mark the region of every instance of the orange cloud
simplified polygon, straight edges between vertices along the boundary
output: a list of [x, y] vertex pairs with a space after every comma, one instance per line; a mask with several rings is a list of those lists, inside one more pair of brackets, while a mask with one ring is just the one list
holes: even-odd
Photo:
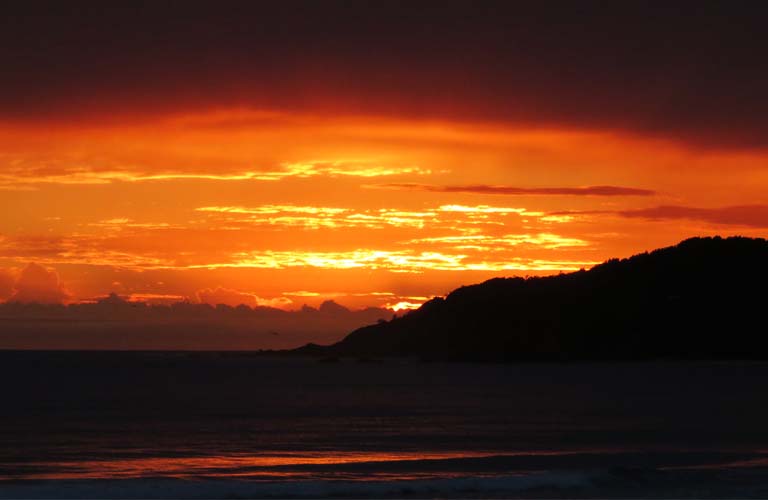
[[[231, 268], [278, 269], [295, 268], [384, 270], [402, 273], [421, 273], [427, 271], [550, 271], [578, 269], [596, 261], [592, 256], [550, 252], [546, 255], [537, 251], [581, 248], [589, 249], [593, 239], [575, 236], [566, 225], [554, 230], [553, 223], [568, 222], [572, 217], [564, 216], [555, 220], [546, 212], [516, 207], [454, 203], [414, 208], [365, 208], [283, 204], [211, 206], [198, 207], [185, 213], [191, 220], [173, 222], [139, 221], [123, 216], [107, 218], [87, 224], [87, 228], [64, 236], [8, 236], [0, 240], [0, 257], [18, 259], [33, 255], [38, 262], [49, 265], [68, 264], [107, 266], [138, 270], [166, 270]], [[256, 304], [254, 296], [220, 297], [223, 303]], [[311, 229], [326, 236], [307, 240], [307, 232], [300, 229]], [[273, 305], [272, 299], [260, 299], [263, 305]], [[223, 288], [236, 289], [228, 283], [221, 283]], [[207, 296], [217, 289], [204, 289]]]
[[155, 293], [130, 293], [127, 298], [128, 302], [155, 304], [164, 304], [168, 305], [181, 302], [188, 302], [189, 298], [185, 296], [177, 294]]
[[[540, 211], [532, 211], [524, 208], [500, 207], [485, 205], [469, 206], [452, 204], [431, 208], [423, 208], [419, 211], [393, 208], [368, 209], [364, 210], [349, 208], [284, 205], [265, 205], [252, 207], [234, 206], [215, 206], [199, 207], [194, 210], [205, 214], [209, 222], [224, 221], [228, 224], [240, 224], [249, 226], [302, 227], [310, 229], [333, 228], [358, 228], [379, 229], [387, 227], [396, 228], [415, 228], [422, 229], [428, 226], [432, 230], [470, 231], [475, 232], [478, 225], [504, 225], [510, 222], [507, 216], [541, 219], [545, 223], [569, 221], [568, 217], [555, 217]], [[124, 218], [122, 227], [128, 227], [128, 220]], [[152, 224], [144, 224], [140, 227], [152, 227]]]
[[15, 302], [31, 303], [31, 302], [51, 304], [56, 303], [63, 303], [71, 296], [59, 279], [59, 275], [55, 270], [49, 269], [35, 263], [29, 263], [21, 272], [14, 285], [14, 292], [8, 301]]
[[[0, 123], [0, 181], [8, 210], [0, 222], [0, 266], [21, 268], [30, 261], [60, 269], [70, 291], [83, 300], [108, 292], [114, 280], [126, 284], [119, 292], [136, 300], [166, 302], [196, 297], [197, 290], [232, 290], [236, 302], [283, 306], [286, 290], [348, 291], [392, 290], [394, 297], [348, 297], [353, 305], [413, 302], [408, 296], [441, 294], [462, 283], [520, 273], [542, 274], [578, 269], [606, 259], [673, 243], [689, 235], [718, 230], [766, 236], [760, 211], [705, 209], [650, 210], [647, 206], [723, 207], [765, 203], [765, 152], [701, 151], [667, 142], [605, 130], [527, 128], [513, 123], [415, 118], [224, 109], [194, 108], [128, 120], [51, 123]], [[397, 189], [366, 189], [377, 183]], [[646, 220], [658, 220], [651, 235]]]
[[589, 245], [588, 241], [576, 238], [570, 238], [548, 233], [540, 233], [538, 234], [511, 234], [498, 237], [493, 237], [485, 235], [469, 235], [423, 238], [412, 240], [411, 243], [430, 243], [451, 244], [456, 249], [465, 249], [480, 250], [489, 252], [497, 250], [501, 250], [505, 247], [523, 245], [532, 245], [547, 249], [553, 249], [569, 247], [584, 247]]
[[[302, 251], [282, 252], [269, 251], [248, 253], [233, 256], [233, 260], [227, 263], [190, 266], [190, 268], [246, 268], [283, 269], [293, 267], [309, 267], [331, 269], [353, 269], [386, 270], [397, 273], [421, 273], [429, 270], [436, 271], [572, 271], [599, 263], [587, 260], [552, 260], [517, 257], [497, 258], [488, 259], [483, 254], [471, 257], [466, 253], [455, 253], [372, 250], [367, 248], [348, 252], [306, 252]], [[534, 236], [525, 235], [521, 240], [510, 240], [507, 245], [516, 245], [521, 243], [544, 244], [551, 248], [566, 245], [580, 246], [586, 243], [580, 240], [558, 244], [556, 235], [546, 235], [544, 239]]]
[[286, 205], [266, 205], [255, 207], [223, 206], [198, 207], [196, 211], [205, 213], [210, 217], [218, 215], [225, 217], [227, 221], [245, 223], [252, 225], [287, 226], [299, 226], [312, 229], [327, 228], [381, 228], [386, 226], [401, 227], [423, 227], [426, 220], [435, 218], [438, 214], [434, 211], [424, 211], [418, 212], [393, 209], [384, 209], [360, 211], [347, 208], [321, 207]]
[[196, 296], [200, 302], [212, 305], [222, 304], [231, 306], [246, 305], [251, 307], [260, 306], [283, 308], [289, 306], [293, 303], [288, 297], [278, 297], [270, 299], [262, 298], [254, 294], [226, 288], [220, 286], [215, 288], [206, 288], [197, 291]]
[[[0, 187], [7, 189], [34, 189], [35, 184], [98, 185], [126, 182], [197, 180], [212, 181], [276, 181], [292, 178], [305, 179], [313, 177], [358, 177], [363, 178], [386, 177], [405, 175], [429, 175], [433, 171], [416, 166], [387, 165], [371, 160], [308, 161], [282, 164], [274, 168], [241, 170], [234, 170], [219, 172], [211, 167], [198, 170], [171, 170], [156, 172], [146, 168], [137, 168], [127, 169], [121, 166], [83, 167], [74, 167], [64, 164], [51, 167], [50, 164], [65, 163], [61, 157], [37, 158], [30, 153], [18, 155], [5, 162], [0, 164], [3, 168], [0, 172]], [[148, 161], [143, 157], [142, 162]]]

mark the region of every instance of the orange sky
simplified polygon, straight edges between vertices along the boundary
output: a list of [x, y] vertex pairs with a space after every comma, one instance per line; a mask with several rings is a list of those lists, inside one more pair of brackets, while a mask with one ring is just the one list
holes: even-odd
[[586, 268], [605, 259], [669, 245], [694, 235], [733, 234], [768, 237], [768, 151], [752, 148], [714, 148], [622, 130], [465, 120], [432, 119], [370, 114], [340, 114], [277, 109], [200, 107], [122, 119], [5, 121], [0, 124], [0, 300], [18, 295], [20, 270], [33, 261], [57, 272], [60, 279], [39, 284], [41, 298], [51, 286], [63, 289], [57, 300], [82, 301], [114, 291], [137, 299], [216, 300], [209, 291], [221, 288], [230, 300], [240, 292], [245, 303], [294, 308], [331, 298], [348, 306], [416, 304], [457, 287], [496, 276], [555, 273]]
[[485, 1], [351, 2], [345, 0], [217, 3], [169, 0], [160, 2], [13, 3], [0, 18], [0, 300], [87, 301], [114, 291], [133, 300], [241, 301], [291, 309], [332, 299], [349, 307], [415, 305], [458, 286], [496, 277], [569, 271], [702, 235], [768, 236], [768, 70], [764, 7], [729, 3], [661, 4], [618, 2], [565, 2], [554, 4]]

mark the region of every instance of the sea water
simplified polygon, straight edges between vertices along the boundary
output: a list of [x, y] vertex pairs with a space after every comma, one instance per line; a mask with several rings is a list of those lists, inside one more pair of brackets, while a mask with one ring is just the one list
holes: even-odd
[[0, 352], [3, 407], [0, 418], [0, 498], [134, 498], [307, 497], [636, 496], [766, 496], [768, 433], [768, 365], [757, 363], [661, 362], [646, 363], [498, 364], [428, 363], [412, 360], [321, 360], [266, 357], [248, 353], [115, 352]]

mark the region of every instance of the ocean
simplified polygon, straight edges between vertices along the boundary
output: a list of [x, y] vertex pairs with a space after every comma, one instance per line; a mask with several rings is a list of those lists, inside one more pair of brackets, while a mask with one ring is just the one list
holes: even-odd
[[767, 497], [768, 489], [768, 364], [707, 362], [491, 364], [434, 363], [411, 360], [324, 360], [266, 357], [254, 353], [168, 352], [58, 352], [0, 351], [1, 408], [0, 419], [0, 498], [105, 498], [542, 497]]

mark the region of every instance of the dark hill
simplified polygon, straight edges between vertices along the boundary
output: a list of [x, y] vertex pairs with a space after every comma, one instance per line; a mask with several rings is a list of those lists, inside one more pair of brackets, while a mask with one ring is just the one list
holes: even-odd
[[336, 344], [328, 347], [312, 346], [312, 353], [333, 356], [417, 356], [427, 359], [496, 360], [637, 359], [665, 358], [690, 359], [768, 359], [767, 318], [768, 242], [762, 238], [690, 238], [675, 246], [636, 255], [627, 259], [612, 259], [589, 270], [549, 277], [501, 278], [457, 289], [444, 298], [432, 299], [417, 310], [395, 319], [358, 329]]

